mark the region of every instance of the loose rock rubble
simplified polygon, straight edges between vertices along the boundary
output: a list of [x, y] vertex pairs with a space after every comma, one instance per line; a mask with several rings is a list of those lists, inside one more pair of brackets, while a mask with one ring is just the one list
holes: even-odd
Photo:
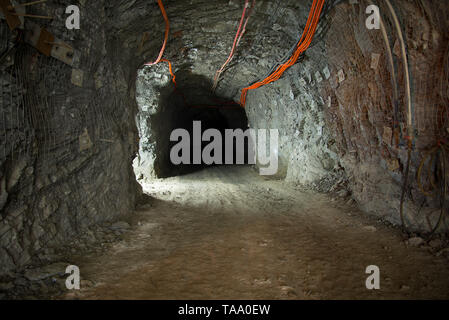
[[[74, 263], [76, 257], [94, 254], [101, 254], [108, 251], [111, 245], [122, 240], [125, 233], [129, 231], [132, 227], [128, 222], [123, 221], [119, 221], [114, 223], [107, 223], [91, 227], [83, 233], [75, 240], [64, 246], [56, 249], [48, 248], [42, 251], [27, 268], [21, 271], [14, 272], [10, 272], [5, 275], [0, 277], [0, 299], [47, 299], [59, 296], [67, 292], [67, 288], [65, 282], [69, 274], [66, 274], [66, 268]], [[95, 286], [95, 282], [81, 277], [81, 289], [89, 288]]]

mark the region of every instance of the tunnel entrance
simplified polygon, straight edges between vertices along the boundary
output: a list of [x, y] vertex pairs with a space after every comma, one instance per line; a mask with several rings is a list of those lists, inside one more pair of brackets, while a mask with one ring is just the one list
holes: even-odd
[[[189, 72], [177, 72], [176, 77], [176, 87], [166, 73], [161, 75], [156, 67], [140, 69], [138, 74], [136, 96], [139, 107], [139, 113], [137, 119], [140, 137], [139, 154], [134, 164], [135, 173], [138, 180], [147, 180], [153, 178], [165, 178], [190, 173], [212, 165], [200, 157], [198, 162], [198, 150], [203, 150], [210, 142], [190, 139], [189, 155], [190, 161], [177, 164], [171, 158], [171, 149], [181, 141], [171, 139], [172, 133], [177, 129], [183, 129], [191, 138], [195, 136], [194, 127], [200, 125], [200, 136], [209, 129], [217, 129], [224, 138], [226, 129], [245, 131], [248, 127], [248, 120], [244, 109], [238, 104], [228, 98], [215, 95], [211, 89], [212, 84], [210, 80], [202, 76], [193, 74]], [[231, 155], [235, 158], [237, 154], [243, 152], [244, 164], [249, 163], [248, 146], [250, 142], [247, 137], [244, 141], [245, 150], [236, 150], [236, 145]], [[225, 147], [223, 142], [222, 153], [218, 156], [224, 159], [220, 162], [225, 164]], [[217, 156], [213, 150], [212, 155]]]

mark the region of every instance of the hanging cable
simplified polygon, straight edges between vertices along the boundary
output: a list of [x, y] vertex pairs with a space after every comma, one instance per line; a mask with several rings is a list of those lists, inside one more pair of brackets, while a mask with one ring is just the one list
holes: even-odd
[[159, 61], [168, 63], [169, 69], [169, 71], [172, 77], [172, 81], [174, 84], [176, 88], [177, 86], [175, 73], [174, 75], [173, 71], [171, 62], [167, 59], [163, 59]]
[[277, 67], [275, 71], [263, 80], [243, 89], [241, 95], [240, 104], [244, 107], [246, 103], [246, 97], [249, 90], [256, 89], [267, 84], [278, 80], [286, 70], [296, 63], [300, 55], [307, 50], [311, 43], [317, 27], [321, 14], [324, 4], [325, 0], [314, 0], [312, 5], [306, 25], [302, 35], [296, 46], [295, 52], [292, 55], [287, 62]]
[[[314, 42], [320, 41], [325, 31], [329, 26], [327, 19], [331, 12], [334, 8], [345, 0], [328, 0], [325, 4], [322, 10], [317, 28], [317, 31], [309, 47], [313, 47]], [[300, 39], [299, 39], [283, 57], [283, 58], [278, 61], [270, 70], [266, 76], [267, 77], [277, 69], [277, 67], [288, 61], [289, 57], [293, 55], [296, 49], [298, 43]]]
[[161, 0], [158, 0], [158, 4], [159, 6], [165, 21], [165, 34], [163, 44], [160, 51], [158, 58], [157, 57], [156, 61], [147, 63], [145, 65], [149, 66], [157, 64], [161, 61], [167, 42], [170, 29], [170, 23], [166, 13], [165, 9]]
[[158, 0], [158, 4], [164, 18], [165, 22], [165, 34], [163, 44], [160, 51], [158, 58], [153, 62], [146, 63], [143, 65], [148, 66], [150, 66], [158, 64], [160, 62], [167, 62], [169, 66], [169, 71], [172, 77], [172, 81], [174, 84], [176, 88], [177, 85], [176, 80], [176, 76], [174, 75], [171, 62], [167, 59], [162, 59], [166, 46], [170, 30], [170, 23], [167, 15], [165, 9], [161, 0]]
[[[220, 69], [216, 73], [214, 78], [214, 82], [212, 87], [212, 91], [215, 91], [221, 74], [232, 59], [234, 55], [235, 51], [239, 44], [246, 30], [246, 26], [247, 24], [253, 9], [255, 5], [255, 0], [252, 1], [251, 8], [250, 5], [250, 0], [245, 0], [244, 8], [242, 14], [239, 25], [233, 44], [231, 51], [227, 59]], [[246, 14], [247, 10], [249, 11], [247, 16]], [[246, 21], [245, 19], [246, 16]]]
[[[446, 152], [449, 152], [449, 146], [445, 141], [439, 140], [436, 146], [431, 149], [422, 159], [417, 172], [417, 182], [419, 190], [426, 196], [431, 197], [440, 196], [440, 214], [434, 227], [428, 217], [427, 220], [430, 230], [430, 236], [436, 232], [440, 226], [443, 220], [446, 206], [445, 204], [445, 200], [447, 193], [447, 181], [446, 183], [447, 175]], [[422, 183], [422, 179], [424, 167], [427, 162], [427, 174], [430, 186], [426, 191]], [[435, 172], [442, 172], [439, 176], [439, 181], [433, 181], [432, 176], [432, 167], [435, 161]], [[439, 182], [440, 186], [438, 187], [435, 182]]]
[[406, 191], [408, 183], [410, 167], [411, 165], [411, 157], [414, 137], [414, 133], [412, 117], [411, 95], [410, 84], [410, 76], [408, 66], [408, 62], [405, 43], [402, 31], [399, 20], [394, 9], [389, 0], [385, 0], [388, 7], [394, 23], [398, 36], [401, 48], [401, 52], [403, 61], [404, 72], [405, 82], [405, 87], [407, 106], [407, 136], [403, 137], [407, 140], [407, 160], [402, 189], [401, 195], [400, 206], [400, 216], [403, 228], [406, 230], [406, 226], [404, 214], [404, 204]]
[[403, 62], [404, 73], [405, 79], [405, 86], [407, 102], [407, 115], [408, 135], [406, 139], [413, 142], [414, 136], [413, 123], [412, 116], [413, 118], [412, 111], [411, 95], [410, 82], [410, 75], [409, 71], [407, 55], [405, 43], [402, 31], [399, 20], [394, 9], [389, 0], [385, 0], [390, 11], [397, 31], [401, 47], [401, 51]]
[[393, 99], [393, 130], [394, 134], [393, 134], [392, 138], [397, 147], [399, 144], [399, 131], [398, 108], [398, 88], [396, 76], [396, 72], [393, 57], [392, 51], [386, 29], [382, 18], [380, 16], [380, 26], [381, 30], [384, 40], [389, 63], [390, 65], [390, 72], [392, 81]]

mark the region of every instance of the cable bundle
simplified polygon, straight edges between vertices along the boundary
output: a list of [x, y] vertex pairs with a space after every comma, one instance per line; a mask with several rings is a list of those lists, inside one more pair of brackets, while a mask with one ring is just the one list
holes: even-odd
[[[240, 22], [233, 44], [232, 48], [227, 60], [222, 66], [216, 73], [214, 79], [214, 83], [211, 91], [215, 91], [221, 74], [224, 70], [227, 65], [232, 59], [234, 55], [235, 51], [239, 44], [241, 39], [246, 31], [246, 26], [251, 15], [253, 9], [255, 5], [255, 0], [252, 1], [251, 7], [250, 8], [249, 0], [245, 0], [245, 3]], [[248, 14], [246, 15], [247, 10], [248, 10]], [[245, 19], [246, 16], [246, 21]]]
[[166, 44], [167, 42], [170, 29], [170, 25], [169, 20], [166, 13], [165, 9], [161, 0], [158, 0], [158, 4], [159, 6], [165, 21], [165, 35], [163, 44], [158, 57], [156, 60], [157, 61], [146, 63], [145, 65], [149, 66], [157, 64], [161, 61], [163, 54], [165, 50]]
[[[417, 182], [419, 190], [427, 197], [431, 197], [440, 196], [440, 212], [436, 223], [433, 227], [429, 217], [426, 218], [430, 228], [430, 236], [435, 233], [442, 223], [446, 209], [446, 197], [448, 192], [447, 185], [447, 157], [449, 150], [449, 145], [443, 140], [439, 140], [436, 146], [431, 149], [423, 158], [419, 166], [417, 173]], [[426, 190], [422, 182], [423, 175], [423, 171], [427, 171], [427, 178], [430, 186]], [[401, 211], [401, 218], [404, 225], [405, 225], [405, 220], [403, 216], [403, 211]], [[427, 162], [427, 169], [426, 167]]]
[[165, 21], [165, 35], [163, 44], [158, 57], [154, 62], [145, 63], [144, 65], [149, 66], [155, 65], [159, 63], [160, 62], [167, 62], [169, 66], [169, 70], [172, 77], [172, 82], [174, 83], [175, 87], [177, 86], [176, 79], [175, 81], [176, 77], [174, 74], [172, 69], [172, 65], [170, 61], [166, 59], [162, 59], [163, 53], [164, 53], [167, 42], [170, 29], [170, 24], [165, 9], [161, 0], [158, 0], [158, 4], [159, 6]]
[[326, 0], [314, 0], [312, 5], [306, 25], [302, 35], [296, 46], [296, 49], [294, 53], [288, 60], [288, 61], [277, 67], [276, 70], [263, 80], [243, 89], [241, 95], [240, 104], [245, 107], [246, 101], [246, 97], [249, 90], [253, 90], [270, 83], [278, 80], [282, 76], [285, 71], [296, 63], [301, 54], [305, 52], [309, 47], [311, 43], [319, 22], [320, 17], [325, 1]]

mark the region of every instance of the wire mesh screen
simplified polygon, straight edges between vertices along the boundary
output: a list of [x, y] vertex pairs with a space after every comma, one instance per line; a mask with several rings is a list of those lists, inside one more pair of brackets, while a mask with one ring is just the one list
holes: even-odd
[[411, 65], [411, 72], [414, 76], [414, 94], [415, 120], [418, 139], [421, 143], [417, 146], [422, 147], [426, 144], [434, 144], [439, 140], [449, 137], [449, 116], [448, 112], [449, 98], [448, 88], [449, 64], [449, 47], [446, 33], [441, 33], [441, 30], [447, 30], [447, 22], [449, 17], [445, 9], [435, 10], [433, 15], [429, 13], [422, 1], [418, 1], [423, 16], [428, 17], [428, 25], [423, 26], [423, 32], [421, 38], [416, 42], [412, 44], [416, 47], [417, 51], [416, 57], [417, 63]]
[[[329, 58], [336, 72], [334, 87], [353, 86], [349, 96], [340, 96], [338, 100], [348, 102], [338, 107], [343, 109], [331, 111], [344, 114], [343, 119], [348, 128], [353, 127], [357, 136], [359, 128], [367, 130], [370, 124], [379, 132], [378, 138], [392, 146], [405, 145], [404, 139], [407, 135], [407, 120], [408, 113], [405, 83], [404, 63], [396, 30], [387, 7], [380, 4], [381, 15], [386, 29], [392, 57], [394, 61], [394, 70], [390, 67], [387, 49], [380, 30], [368, 30], [365, 25], [366, 16], [365, 9], [370, 3], [365, 1], [356, 5], [342, 5], [344, 9], [336, 11], [330, 18], [333, 26], [328, 32], [325, 39]], [[418, 152], [449, 136], [448, 91], [448, 54], [447, 35], [440, 32], [445, 29], [447, 18], [435, 16], [435, 8], [431, 13], [427, 13], [418, 6], [418, 13], [422, 17], [413, 20], [404, 18], [404, 12], [397, 11], [404, 35], [411, 81], [412, 127], [415, 137], [415, 148]], [[396, 125], [400, 140], [398, 144], [386, 137], [392, 138]], [[351, 26], [346, 33], [335, 27], [344, 24]], [[397, 101], [394, 100], [394, 86], [398, 91]], [[396, 74], [396, 82], [392, 81], [392, 71]], [[423, 26], [413, 26], [418, 20]], [[359, 83], [353, 83], [355, 78]], [[340, 53], [345, 52], [345, 57]], [[364, 121], [365, 125], [359, 126]]]
[[[81, 152], [85, 152], [101, 141], [109, 141], [112, 135], [112, 129], [119, 120], [118, 112], [123, 109], [120, 101], [115, 101], [106, 91], [95, 88], [80, 88], [71, 83], [72, 68], [64, 63], [53, 58], [42, 55], [35, 49], [25, 44], [18, 44], [14, 51], [14, 60], [12, 64], [4, 68], [0, 78], [0, 99], [1, 103], [0, 116], [1, 123], [0, 132], [2, 139], [0, 156], [2, 164], [7, 158], [13, 161], [24, 155], [36, 153], [38, 160], [37, 165], [47, 167], [73, 159]], [[12, 46], [2, 43], [2, 52]], [[2, 35], [6, 34], [4, 22], [1, 26]]]
[[[324, 40], [326, 44], [326, 54], [333, 69], [333, 75], [325, 91], [326, 96], [331, 98], [330, 107], [327, 111], [328, 120], [336, 135], [340, 149], [356, 156], [359, 160], [378, 159], [400, 186], [408, 179], [404, 192], [404, 211], [409, 224], [415, 224], [425, 216], [432, 231], [441, 223], [436, 222], [442, 214], [435, 215], [435, 209], [445, 211], [443, 191], [447, 181], [443, 163], [449, 164], [448, 153], [435, 148], [447, 142], [449, 136], [448, 91], [448, 42], [447, 33], [448, 13], [443, 2], [414, 0], [400, 5], [392, 1], [405, 42], [406, 60], [403, 54], [402, 47], [396, 24], [385, 1], [378, 1], [385, 32], [380, 29], [369, 30], [366, 26], [366, 8], [373, 3], [362, 0], [355, 4], [344, 3], [329, 18], [332, 22]], [[408, 108], [405, 62], [409, 68], [411, 97], [411, 113]], [[409, 131], [413, 133], [410, 158], [408, 152]], [[384, 190], [372, 190], [381, 196]], [[412, 121], [409, 127], [408, 115]]]
[[1, 129], [0, 136], [2, 137], [0, 157], [2, 163], [8, 158], [14, 161], [18, 159], [21, 154], [29, 152], [30, 146], [25, 142], [33, 139], [29, 138], [34, 134], [31, 125], [32, 118], [37, 116], [24, 107], [27, 100], [25, 86], [25, 80], [21, 75], [24, 73], [23, 66], [15, 61], [22, 59], [22, 55], [20, 51], [16, 51], [11, 42], [11, 34], [6, 23], [0, 23], [1, 43], [2, 72], [0, 76], [0, 100], [1, 104], [0, 113]]

